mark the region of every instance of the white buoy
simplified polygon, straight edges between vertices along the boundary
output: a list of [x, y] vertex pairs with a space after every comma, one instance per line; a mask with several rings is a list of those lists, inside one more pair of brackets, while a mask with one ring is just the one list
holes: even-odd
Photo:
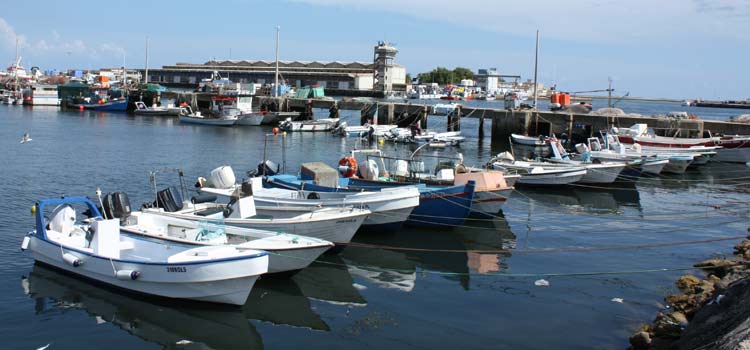
[[30, 242], [30, 238], [29, 236], [25, 236], [22, 242], [21, 248], [23, 252], [24, 251], [27, 250]]
[[130, 270], [118, 270], [116, 273], [116, 277], [121, 280], [135, 280], [139, 277], [140, 273], [138, 271]]
[[69, 253], [65, 253], [62, 257], [65, 262], [72, 266], [76, 267], [80, 266], [83, 262], [82, 263], [81, 259], [74, 255]]

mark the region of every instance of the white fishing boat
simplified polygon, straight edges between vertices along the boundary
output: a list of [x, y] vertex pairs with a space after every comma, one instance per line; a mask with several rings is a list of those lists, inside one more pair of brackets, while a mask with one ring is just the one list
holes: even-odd
[[[186, 299], [238, 305], [244, 304], [257, 278], [268, 271], [269, 258], [267, 252], [235, 246], [199, 246], [177, 243], [167, 244], [163, 241], [129, 233], [120, 229], [120, 219], [103, 220], [95, 204], [83, 196], [41, 200], [35, 205], [36, 215], [36, 230], [29, 233], [22, 242], [22, 249], [30, 252], [36, 261], [103, 283], [132, 291], [164, 297]], [[86, 205], [91, 215], [86, 221], [76, 223], [77, 214], [71, 205]], [[45, 208], [56, 206], [47, 221], [45, 217]]]
[[199, 111], [193, 113], [190, 107], [185, 107], [179, 117], [181, 123], [204, 125], [223, 126], [234, 126], [238, 119], [237, 114], [233, 114], [229, 112], [216, 116], [208, 116], [204, 115]]
[[547, 145], [546, 139], [548, 138], [542, 135], [535, 137], [516, 134], [512, 133], [511, 138], [513, 142], [518, 144], [530, 146], [536, 146], [541, 147]]
[[[571, 159], [569, 154], [565, 151], [559, 140], [550, 140], [549, 145], [551, 152], [550, 156], [547, 160], [552, 163], [562, 166], [576, 166], [586, 169], [586, 173], [579, 182], [583, 183], [598, 184], [607, 184], [615, 182], [620, 173], [627, 167], [627, 163], [622, 161], [606, 162], [593, 163], [590, 159], [584, 160], [575, 160]], [[548, 166], [551, 164], [542, 164], [542, 166]]]
[[[236, 227], [227, 225], [222, 214], [205, 217], [201, 220], [191, 220], [159, 214], [165, 210], [172, 210], [177, 204], [173, 195], [177, 193], [170, 188], [158, 193], [156, 202], [157, 207], [147, 211], [129, 211], [130, 205], [126, 194], [117, 192], [105, 195], [103, 202], [103, 210], [105, 217], [120, 219], [122, 230], [130, 233], [162, 239], [171, 242], [195, 245], [235, 245], [243, 249], [263, 250], [270, 253], [269, 258], [268, 273], [296, 272], [306, 267], [324, 252], [334, 245], [329, 241], [283, 232]], [[253, 210], [252, 196], [244, 196], [236, 201], [236, 210], [229, 209], [229, 218], [237, 218]]]
[[575, 146], [580, 153], [588, 153], [592, 160], [607, 161], [621, 161], [628, 162], [629, 165], [640, 169], [640, 172], [653, 175], [659, 175], [663, 169], [669, 162], [669, 157], [653, 155], [645, 155], [633, 152], [627, 152], [626, 148], [617, 142], [617, 135], [604, 135], [604, 148], [598, 138], [588, 138], [585, 149], [581, 144]]
[[721, 146], [722, 148], [718, 150], [717, 154], [714, 158], [715, 161], [745, 163], [750, 162], [750, 136], [734, 135], [727, 135], [719, 137], [715, 137], [715, 142], [717, 146]]
[[271, 207], [263, 208], [264, 215], [257, 215], [257, 210], [253, 200], [245, 201], [236, 199], [226, 204], [216, 203], [216, 196], [199, 196], [183, 201], [183, 196], [176, 188], [172, 187], [161, 191], [156, 195], [158, 208], [146, 208], [145, 212], [188, 220], [221, 222], [225, 225], [281, 232], [322, 239], [338, 244], [344, 244], [349, 243], [366, 218], [371, 214], [371, 210], [360, 208], [301, 208], [290, 213], [286, 212], [283, 208]]
[[332, 134], [343, 136], [349, 136], [366, 137], [371, 135], [374, 137], [382, 137], [392, 129], [398, 128], [398, 125], [377, 125], [379, 124], [372, 125], [367, 123], [361, 126], [348, 126], [346, 122], [341, 122], [336, 128], [332, 130]]
[[148, 107], [143, 101], [138, 101], [134, 103], [136, 108], [133, 113], [137, 115], [154, 116], [171, 116], [169, 117], [179, 116], [184, 109], [180, 107], [169, 106], [165, 107], [156, 106]]
[[516, 161], [509, 152], [503, 152], [490, 160], [489, 164], [493, 169], [506, 171], [506, 173], [522, 175], [515, 183], [526, 185], [536, 185], [551, 186], [572, 184], [581, 180], [586, 174], [587, 170], [581, 167], [575, 166], [546, 166], [532, 163], [525, 161]]
[[336, 127], [340, 121], [338, 118], [326, 118], [314, 120], [298, 121], [294, 121], [290, 118], [288, 118], [279, 124], [280, 129], [286, 131], [316, 132], [323, 131], [330, 131]]
[[[414, 208], [419, 205], [419, 189], [414, 186], [397, 187], [376, 192], [360, 192], [356, 193], [299, 191], [276, 188], [262, 188], [262, 178], [256, 177], [248, 180], [252, 185], [252, 191], [257, 213], [262, 215], [266, 214], [265, 207], [285, 208], [287, 213], [291, 214], [298, 209], [298, 214], [308, 212], [313, 208], [333, 207], [342, 208], [352, 207], [369, 209], [372, 213], [363, 221], [363, 226], [374, 226], [399, 227], [406, 221]], [[231, 197], [239, 186], [231, 182], [234, 177], [227, 174], [233, 173], [231, 167], [225, 166], [221, 172], [228, 175], [221, 177], [225, 180], [211, 182], [200, 188], [200, 192], [213, 194], [225, 197]]]

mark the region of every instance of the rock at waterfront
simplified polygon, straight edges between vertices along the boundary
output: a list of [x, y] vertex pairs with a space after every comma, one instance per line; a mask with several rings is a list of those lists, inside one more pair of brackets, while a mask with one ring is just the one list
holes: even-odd
[[688, 294], [692, 294], [696, 292], [696, 287], [701, 285], [701, 280], [695, 276], [689, 275], [685, 275], [676, 280], [676, 285], [683, 293]]
[[633, 350], [645, 350], [649, 349], [651, 342], [651, 338], [648, 332], [642, 331], [635, 334], [629, 338], [630, 343]]

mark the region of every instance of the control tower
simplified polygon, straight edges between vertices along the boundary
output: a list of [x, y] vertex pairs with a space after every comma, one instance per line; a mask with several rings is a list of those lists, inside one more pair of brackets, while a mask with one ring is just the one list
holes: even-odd
[[374, 90], [378, 91], [382, 91], [386, 93], [394, 91], [394, 85], [405, 88], [405, 67], [394, 63], [395, 57], [398, 51], [391, 43], [380, 41], [374, 48]]

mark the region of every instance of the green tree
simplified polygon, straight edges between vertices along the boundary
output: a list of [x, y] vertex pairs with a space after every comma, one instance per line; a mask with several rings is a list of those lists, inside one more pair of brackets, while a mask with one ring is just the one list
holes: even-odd
[[438, 67], [429, 72], [417, 74], [420, 83], [437, 83], [442, 85], [459, 83], [461, 79], [474, 79], [474, 74], [471, 70], [462, 67], [458, 67], [452, 70], [442, 67]]

